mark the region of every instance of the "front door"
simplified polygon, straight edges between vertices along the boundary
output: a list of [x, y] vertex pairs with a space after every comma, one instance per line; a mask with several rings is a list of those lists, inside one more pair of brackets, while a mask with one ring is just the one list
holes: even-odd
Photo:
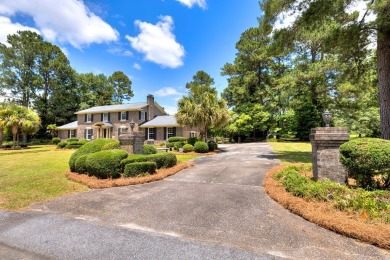
[[103, 129], [102, 128], [103, 132], [102, 138], [108, 138], [108, 129]]

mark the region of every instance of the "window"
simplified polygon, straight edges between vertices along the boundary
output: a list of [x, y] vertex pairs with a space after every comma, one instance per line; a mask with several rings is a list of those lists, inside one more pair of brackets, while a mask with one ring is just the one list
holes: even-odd
[[148, 128], [149, 132], [148, 137], [149, 140], [152, 139], [154, 140], [156, 136], [156, 129], [154, 128]]
[[121, 112], [121, 115], [120, 120], [122, 121], [126, 121], [127, 119], [127, 113], [125, 112]]
[[197, 137], [197, 133], [192, 131], [190, 133], [190, 137]]
[[84, 137], [88, 140], [91, 140], [93, 136], [93, 129], [86, 129], [86, 137]]
[[167, 128], [167, 139], [169, 139], [169, 138], [174, 136], [174, 129], [172, 128]]
[[93, 121], [92, 118], [92, 114], [87, 114], [86, 117], [86, 122], [89, 123]]
[[126, 127], [120, 127], [119, 130], [119, 135], [124, 133], [128, 133], [128, 128]]
[[109, 120], [109, 113], [103, 113], [103, 120], [101, 121], [105, 122], [108, 122]]
[[139, 114], [139, 120], [142, 121], [146, 121], [146, 112], [140, 111]]
[[69, 130], [69, 134], [68, 138], [71, 138], [76, 137], [76, 130]]

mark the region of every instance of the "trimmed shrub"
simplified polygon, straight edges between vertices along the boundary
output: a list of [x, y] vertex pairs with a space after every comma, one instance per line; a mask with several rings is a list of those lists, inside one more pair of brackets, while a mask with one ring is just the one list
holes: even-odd
[[123, 159], [120, 163], [121, 167], [121, 171], [122, 173], [124, 169], [127, 164], [138, 162], [146, 162], [148, 158], [146, 155], [136, 154], [131, 154], [125, 159]]
[[85, 154], [89, 154], [101, 151], [104, 145], [111, 143], [116, 143], [119, 141], [117, 140], [102, 138], [100, 139], [97, 139], [89, 142], [80, 147], [79, 149], [72, 154], [70, 158], [68, 163], [71, 171], [74, 172], [75, 170], [75, 162], [78, 157]]
[[[340, 146], [340, 161], [348, 170], [350, 177], [354, 177], [358, 184], [364, 187], [373, 187], [377, 186], [390, 187], [390, 141], [376, 138], [359, 138], [345, 143]], [[374, 180], [374, 176], [377, 181]]]
[[113, 140], [113, 141], [104, 145], [103, 146], [101, 150], [105, 150], [120, 149], [120, 144], [119, 140]]
[[128, 157], [128, 153], [124, 150], [116, 149], [111, 150], [105, 150], [93, 153], [88, 155], [86, 161], [86, 168], [89, 175], [95, 176], [99, 178], [118, 178], [120, 175], [120, 164], [122, 160]]
[[71, 137], [73, 138], [69, 138], [68, 137], [67, 142], [75, 142], [79, 141], [79, 139], [75, 137]]
[[186, 142], [187, 139], [181, 136], [176, 136], [174, 137], [170, 137], [168, 140], [168, 142], [174, 143], [177, 142]]
[[66, 141], [62, 141], [64, 142], [61, 142], [57, 144], [57, 148], [58, 148], [62, 149], [66, 147], [68, 143]]
[[86, 173], [87, 171], [86, 164], [86, 160], [89, 155], [90, 154], [86, 154], [81, 156], [80, 156], [76, 159], [75, 166], [75, 172], [82, 174], [82, 173]]
[[192, 145], [193, 147], [197, 141], [201, 141], [196, 137], [190, 137], [189, 139], [188, 137], [187, 143]]
[[85, 139], [80, 139], [78, 143], [82, 145], [86, 144], [87, 143], [89, 142]]
[[162, 147], [166, 146], [166, 143], [165, 142], [159, 143], [158, 147], [159, 146]]
[[206, 143], [202, 141], [199, 141], [195, 143], [194, 147], [194, 151], [198, 153], [207, 153], [209, 151], [209, 147], [208, 147], [207, 143]]
[[179, 150], [178, 149], [183, 147], [185, 144], [185, 143], [181, 141], [178, 141], [174, 143], [174, 146], [175, 150]]
[[168, 142], [167, 144], [166, 142], [166, 147], [169, 148], [174, 148], [174, 143], [172, 143]]
[[79, 141], [68, 141], [66, 147], [68, 149], [77, 149], [81, 147], [82, 146], [84, 145], [80, 144], [79, 145]]
[[143, 154], [157, 154], [157, 149], [152, 145], [145, 144], [143, 147]]
[[177, 163], [177, 159], [176, 155], [175, 155], [171, 153], [165, 153], [164, 155], [163, 153], [164, 160], [164, 164], [162, 168], [169, 168], [175, 166]]
[[213, 141], [209, 141], [207, 144], [209, 148], [209, 151], [213, 151], [217, 149], [218, 147], [217, 143]]
[[60, 138], [56, 137], [52, 138], [52, 143], [56, 145], [57, 145], [61, 142]]
[[156, 163], [152, 162], [137, 162], [135, 163], [131, 163], [126, 165], [124, 169], [124, 177], [134, 177], [141, 174], [147, 173], [151, 174], [155, 173], [157, 167]]
[[193, 152], [194, 150], [194, 149], [193, 145], [189, 144], [185, 144], [182, 148], [183, 148], [183, 152], [185, 153], [189, 152]]

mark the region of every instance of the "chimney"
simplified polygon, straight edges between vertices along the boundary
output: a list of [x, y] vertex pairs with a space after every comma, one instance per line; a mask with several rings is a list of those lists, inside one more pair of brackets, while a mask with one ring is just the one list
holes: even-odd
[[148, 116], [147, 121], [148, 121], [153, 119], [155, 115], [155, 107], [154, 96], [150, 94], [148, 95], [147, 96], [148, 111], [147, 118]]

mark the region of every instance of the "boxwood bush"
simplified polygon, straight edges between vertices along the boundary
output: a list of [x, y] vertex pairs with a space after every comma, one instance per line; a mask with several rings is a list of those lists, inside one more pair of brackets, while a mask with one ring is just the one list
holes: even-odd
[[145, 144], [143, 147], [143, 154], [157, 154], [157, 149], [152, 145]]
[[178, 141], [174, 143], [174, 146], [175, 150], [179, 150], [178, 149], [183, 147], [185, 144], [183, 141]]
[[141, 174], [147, 173], [151, 174], [155, 173], [157, 167], [156, 163], [152, 162], [137, 162], [135, 163], [131, 163], [126, 165], [124, 171], [124, 177], [134, 177]]
[[80, 144], [79, 141], [68, 141], [66, 147], [68, 149], [77, 149], [81, 147], [82, 146], [84, 145], [82, 144]]
[[199, 141], [195, 143], [194, 147], [194, 151], [198, 153], [207, 153], [209, 151], [209, 147], [208, 147], [207, 143], [206, 143], [202, 141]]
[[97, 139], [87, 143], [79, 148], [79, 149], [72, 154], [70, 158], [68, 163], [71, 171], [74, 172], [75, 170], [75, 162], [78, 157], [85, 154], [89, 154], [101, 151], [105, 144], [116, 143], [119, 141], [117, 140], [102, 138], [100, 139]]
[[85, 139], [80, 139], [79, 142], [79, 144], [83, 145], [87, 143], [88, 141]]
[[120, 164], [122, 160], [128, 157], [128, 153], [124, 150], [116, 149], [111, 150], [105, 150], [89, 154], [86, 159], [86, 168], [88, 175], [95, 176], [99, 178], [116, 178], [120, 177]]
[[104, 145], [103, 146], [101, 150], [107, 150], [116, 149], [120, 149], [120, 144], [119, 140], [113, 140], [113, 141], [108, 143]]
[[209, 151], [213, 151], [217, 149], [218, 147], [217, 143], [213, 141], [210, 141], [206, 144], [208, 144], [209, 150]]
[[122, 173], [124, 169], [127, 164], [138, 162], [146, 162], [148, 158], [146, 155], [140, 154], [131, 154], [125, 159], [124, 159], [120, 162], [122, 171]]
[[355, 179], [360, 186], [365, 187], [390, 187], [390, 141], [376, 138], [360, 138], [344, 143], [340, 148], [340, 162], [347, 168], [349, 175]]
[[174, 148], [174, 143], [172, 143], [168, 142], [167, 144], [166, 142], [166, 147], [169, 148]]
[[56, 145], [57, 145], [61, 142], [60, 138], [56, 137], [52, 138], [52, 143]]
[[168, 142], [174, 143], [177, 142], [185, 142], [188, 140], [184, 137], [180, 136], [176, 136], [174, 137], [170, 137], [168, 140]]
[[57, 144], [57, 148], [61, 149], [66, 147], [68, 143], [65, 141], [63, 141]]
[[137, 162], [145, 162], [147, 161], [156, 163], [157, 167], [157, 169], [164, 168], [168, 168], [173, 166], [177, 164], [177, 156], [171, 153], [159, 153], [161, 154], [145, 155], [129, 155], [129, 157], [121, 161], [121, 169], [124, 169], [127, 164], [129, 164]]
[[194, 150], [194, 149], [193, 145], [189, 144], [185, 144], [183, 147], [183, 151], [184, 153], [193, 152]]
[[193, 147], [197, 141], [201, 141], [197, 138], [199, 137], [190, 137], [189, 139], [188, 137], [187, 143], [192, 145]]
[[75, 166], [75, 172], [82, 174], [82, 173], [86, 173], [87, 171], [86, 164], [86, 160], [89, 155], [90, 154], [86, 154], [81, 156], [80, 156], [76, 159]]
[[67, 142], [75, 142], [79, 141], [79, 139], [74, 137], [70, 138], [69, 139], [68, 137]]

